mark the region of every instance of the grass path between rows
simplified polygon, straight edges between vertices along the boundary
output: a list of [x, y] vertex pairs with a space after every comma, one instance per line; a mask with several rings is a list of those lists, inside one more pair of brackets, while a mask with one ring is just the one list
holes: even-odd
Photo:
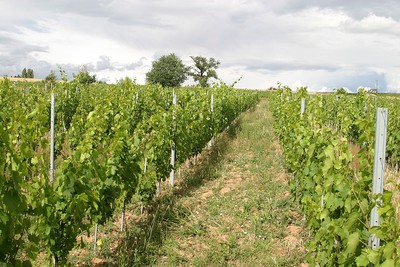
[[184, 164], [176, 178], [177, 183], [173, 190], [169, 189], [167, 181], [163, 186], [163, 194], [145, 208], [145, 213], [141, 216], [139, 206], [134, 204], [126, 214], [126, 229], [123, 234], [117, 231], [119, 225], [118, 216], [110, 225], [102, 228], [102, 248], [95, 258], [87, 259], [87, 265], [75, 264], [75, 266], [251, 266], [306, 266], [304, 241], [306, 237], [304, 223], [298, 207], [291, 199], [288, 184], [290, 177], [284, 170], [282, 151], [273, 130], [273, 119], [267, 99], [262, 99], [256, 107], [246, 112], [217, 140], [212, 148], [206, 151], [188, 166]]
[[220, 139], [209, 153], [199, 169], [194, 168], [184, 173], [186, 178], [175, 191], [176, 200], [173, 208], [178, 215], [168, 226], [168, 230], [153, 262], [154, 266], [304, 266], [305, 249], [304, 244], [304, 222], [298, 208], [292, 201], [288, 186], [289, 175], [284, 171], [282, 151], [273, 130], [273, 120], [267, 101], [263, 98], [255, 108], [242, 115], [236, 124]]

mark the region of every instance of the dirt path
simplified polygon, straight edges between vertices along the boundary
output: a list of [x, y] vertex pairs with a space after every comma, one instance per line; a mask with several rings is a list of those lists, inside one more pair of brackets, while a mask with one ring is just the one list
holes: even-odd
[[[169, 225], [162, 246], [159, 248], [154, 266], [307, 266], [303, 263], [306, 251], [303, 243], [305, 235], [302, 218], [296, 205], [291, 201], [288, 186], [289, 177], [283, 169], [282, 153], [272, 127], [273, 120], [266, 100], [262, 100], [255, 109], [241, 117], [236, 127], [231, 128], [228, 135], [220, 139], [208, 157], [205, 170], [200, 171], [192, 170], [186, 176], [192, 180], [183, 182], [184, 188], [175, 192], [178, 197], [174, 206], [182, 212], [182, 216], [177, 216], [175, 221]], [[190, 189], [190, 181], [194, 184]], [[193, 182], [201, 181], [200, 185]]]

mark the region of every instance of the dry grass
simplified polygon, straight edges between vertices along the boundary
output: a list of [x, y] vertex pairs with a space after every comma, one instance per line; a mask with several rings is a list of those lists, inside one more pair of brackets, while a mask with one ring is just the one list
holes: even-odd
[[[18, 78], [10, 77], [6, 77], [7, 79], [11, 81], [22, 82], [40, 82], [44, 81], [44, 79], [30, 78]], [[5, 79], [5, 77], [0, 77], [0, 81]]]
[[[46, 81], [44, 79], [34, 78], [24, 78], [8, 77], [0, 77], [0, 81], [5, 79], [5, 78], [11, 81], [16, 82], [42, 82]], [[57, 80], [56, 82], [60, 83], [64, 82], [62, 80]]]

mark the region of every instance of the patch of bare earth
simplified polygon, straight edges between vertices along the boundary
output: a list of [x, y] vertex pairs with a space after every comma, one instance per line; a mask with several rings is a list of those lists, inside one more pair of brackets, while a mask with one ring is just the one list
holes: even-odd
[[[306, 253], [305, 242], [306, 237], [305, 229], [300, 226], [291, 224], [286, 227], [284, 237], [281, 239], [276, 239], [272, 240], [274, 250], [274, 254], [282, 258], [288, 257], [294, 253], [301, 252]], [[279, 184], [283, 186], [287, 185], [291, 179], [291, 175], [287, 173], [284, 169], [272, 166], [269, 171], [272, 177], [272, 182]], [[291, 199], [291, 193], [284, 189], [281, 193], [276, 195], [275, 197], [281, 199]], [[302, 215], [297, 211], [291, 210], [289, 213], [292, 218], [297, 221], [301, 221]], [[273, 144], [274, 149], [278, 154], [282, 151], [279, 143], [275, 141]], [[301, 263], [300, 267], [307, 267], [310, 265], [307, 263]]]
[[273, 166], [270, 171], [272, 179], [272, 182], [279, 183], [283, 185], [287, 185], [289, 181], [291, 178], [289, 174], [283, 170], [275, 170], [275, 169]]
[[[285, 236], [281, 239], [276, 239], [272, 240], [274, 250], [274, 254], [282, 258], [291, 256], [294, 251], [299, 252], [305, 252], [306, 250], [304, 244], [305, 240], [304, 239], [304, 229], [300, 226], [292, 225], [288, 225], [285, 230]], [[308, 264], [304, 263], [300, 266], [308, 266]]]
[[206, 199], [210, 197], [214, 194], [212, 189], [210, 189], [208, 190], [200, 195], [200, 196], [202, 199]]
[[224, 195], [230, 192], [231, 190], [231, 188], [227, 187], [223, 188], [219, 191], [220, 196], [221, 195]]
[[208, 235], [209, 235], [213, 237], [220, 243], [224, 243], [228, 241], [228, 235], [221, 232], [219, 228], [220, 227], [212, 226], [208, 226]]
[[192, 260], [197, 254], [197, 256], [203, 252], [201, 251], [207, 250], [209, 247], [205, 244], [196, 242], [195, 238], [191, 237], [187, 237], [184, 241], [180, 242], [179, 246], [175, 248], [175, 253], [180, 256], [180, 257], [189, 261]]

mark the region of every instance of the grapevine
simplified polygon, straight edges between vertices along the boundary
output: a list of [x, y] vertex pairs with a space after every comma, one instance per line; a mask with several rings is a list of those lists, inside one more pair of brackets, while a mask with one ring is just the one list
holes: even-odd
[[[5, 79], [0, 82], [0, 146], [1, 150], [0, 189], [0, 262], [12, 265], [29, 264], [43, 248], [58, 266], [67, 264], [69, 251], [76, 245], [77, 237], [97, 224], [102, 224], [109, 220], [117, 207], [123, 207], [137, 195], [141, 201], [149, 201], [154, 197], [156, 180], [164, 180], [172, 169], [180, 165], [188, 158], [200, 152], [207, 144], [211, 137], [219, 134], [242, 112], [257, 102], [258, 93], [240, 90], [224, 85], [207, 88], [175, 88], [178, 100], [178, 106], [172, 106], [172, 89], [149, 85], [143, 86], [128, 82], [112, 85], [97, 84], [84, 86], [74, 83], [60, 83], [49, 89], [43, 84], [13, 83]], [[56, 102], [55, 135], [55, 178], [53, 184], [49, 182], [50, 94], [55, 93]], [[176, 166], [171, 166], [170, 153], [172, 144], [176, 144], [177, 152]], [[211, 93], [216, 98], [216, 107], [212, 114], [210, 107]], [[147, 172], [143, 167], [146, 160]], [[173, 114], [176, 118], [173, 124]]]

